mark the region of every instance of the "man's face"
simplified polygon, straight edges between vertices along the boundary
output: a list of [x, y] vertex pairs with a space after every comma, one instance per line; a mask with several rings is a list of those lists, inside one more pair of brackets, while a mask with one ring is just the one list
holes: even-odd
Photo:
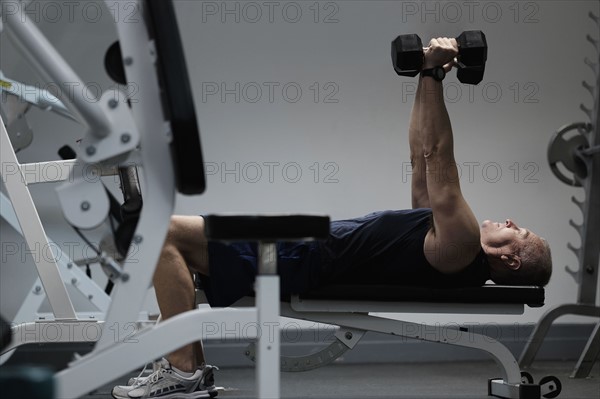
[[517, 226], [512, 220], [508, 219], [503, 223], [497, 222], [493, 222], [489, 220], [485, 220], [481, 226], [481, 242], [484, 247], [488, 247], [490, 249], [497, 249], [504, 253], [514, 253], [514, 249], [518, 248], [520, 243], [524, 244], [533, 234], [530, 230]]

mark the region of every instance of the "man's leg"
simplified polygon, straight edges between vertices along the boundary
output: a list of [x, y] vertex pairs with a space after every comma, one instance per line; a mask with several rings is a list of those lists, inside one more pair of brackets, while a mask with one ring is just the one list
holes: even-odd
[[[204, 234], [204, 222], [201, 217], [185, 216], [172, 216], [168, 234], [160, 256], [153, 280], [161, 316], [163, 320], [195, 308], [195, 288], [192, 275], [190, 270], [208, 275], [207, 244]], [[187, 345], [173, 352], [166, 359], [176, 368], [186, 372], [193, 372], [199, 364], [204, 363], [204, 355], [201, 341]]]

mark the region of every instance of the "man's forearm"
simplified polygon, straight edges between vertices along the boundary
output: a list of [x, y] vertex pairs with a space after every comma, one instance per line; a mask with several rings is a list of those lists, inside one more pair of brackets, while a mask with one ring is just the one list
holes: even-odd
[[[427, 187], [429, 197], [432, 208], [453, 202], [447, 196], [460, 194], [458, 170], [455, 162], [453, 148], [453, 134], [450, 119], [443, 99], [443, 84], [429, 77], [422, 79], [420, 114], [421, 127], [420, 127], [426, 171]], [[438, 204], [433, 204], [434, 200]]]
[[411, 185], [412, 205], [413, 208], [428, 208], [430, 207], [427, 189], [426, 168], [421, 135], [421, 95], [422, 91], [421, 78], [419, 81], [411, 116], [409, 127], [409, 137], [410, 157], [412, 169]]
[[421, 78], [420, 115], [420, 133], [424, 155], [427, 158], [441, 154], [452, 154], [453, 150], [453, 144], [451, 122], [445, 104], [443, 96], [443, 86], [441, 82], [436, 81], [429, 77]]

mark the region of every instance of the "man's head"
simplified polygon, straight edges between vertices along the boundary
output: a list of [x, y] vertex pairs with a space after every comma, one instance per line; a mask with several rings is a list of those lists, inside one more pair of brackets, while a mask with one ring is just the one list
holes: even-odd
[[485, 220], [481, 227], [481, 244], [489, 259], [491, 278], [496, 284], [511, 285], [536, 285], [543, 286], [547, 284], [550, 278], [552, 270], [552, 264], [550, 248], [546, 240], [540, 237], [529, 230], [518, 226], [508, 218], [504, 223], [498, 223]]

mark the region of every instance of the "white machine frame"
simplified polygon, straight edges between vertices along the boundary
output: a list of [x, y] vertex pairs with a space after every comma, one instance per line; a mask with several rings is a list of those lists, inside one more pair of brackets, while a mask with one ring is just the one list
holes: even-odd
[[[471, 332], [460, 334], [452, 342], [432, 339], [409, 331], [418, 331], [416, 324], [372, 316], [367, 312], [384, 311], [452, 312], [517, 314], [523, 312], [523, 305], [490, 307], [481, 305], [414, 303], [390, 304], [382, 308], [375, 304], [300, 301], [297, 297], [288, 305], [279, 306], [279, 277], [268, 272], [276, 269], [275, 244], [264, 243], [260, 258], [260, 270], [268, 273], [257, 275], [255, 304], [251, 308], [198, 309], [187, 312], [140, 331], [135, 328], [167, 231], [175, 202], [174, 165], [169, 145], [172, 139], [171, 128], [163, 111], [155, 66], [158, 55], [142, 18], [139, 23], [116, 21], [128, 81], [137, 82], [139, 101], [129, 109], [124, 94], [114, 91], [106, 92], [96, 104], [77, 97], [66, 98], [67, 88], [58, 96], [76, 119], [88, 127], [76, 160], [70, 168], [68, 180], [57, 189], [66, 220], [80, 229], [99, 225], [108, 214], [108, 202], [100, 185], [85, 180], [84, 168], [92, 164], [107, 168], [116, 167], [123, 163], [134, 164], [143, 170], [142, 186], [144, 205], [133, 239], [138, 249], [135, 262], [128, 258], [123, 261], [103, 323], [94, 322], [99, 332], [94, 350], [72, 362], [55, 376], [56, 396], [62, 398], [77, 398], [164, 354], [208, 336], [214, 337], [214, 331], [205, 330], [204, 323], [221, 326], [228, 331], [236, 330], [230, 323], [248, 326], [244, 338], [258, 338], [257, 395], [261, 398], [278, 398], [280, 390], [279, 370], [280, 366], [279, 335], [280, 315], [341, 326], [355, 332], [354, 336], [345, 335], [345, 345], [353, 346], [364, 331], [373, 331], [479, 349], [489, 353], [502, 369], [503, 379], [490, 381], [490, 394], [510, 398], [520, 398], [521, 377], [517, 362], [508, 349], [495, 340]], [[86, 86], [23, 12], [18, 10], [4, 15], [6, 26], [28, 58], [29, 63], [55, 82], [76, 82]], [[66, 326], [79, 323], [60, 277], [59, 267], [50, 263], [37, 269], [58, 321]], [[39, 222], [32, 231], [20, 216], [19, 223], [28, 243], [47, 241]], [[16, 162], [16, 157], [8, 152], [2, 152], [2, 162]], [[12, 200], [30, 195], [15, 185], [20, 192], [13, 198], [14, 187], [9, 188]], [[448, 336], [446, 328], [428, 326], [437, 331], [437, 337]], [[31, 201], [26, 211], [14, 209], [18, 215], [34, 211]], [[129, 134], [127, 142], [121, 139], [124, 130]], [[11, 7], [22, 7], [21, 3], [11, 3]], [[136, 1], [137, 7], [143, 8], [142, 1]], [[3, 128], [2, 139], [9, 138]], [[118, 3], [109, 1], [113, 9]]]
[[[18, 346], [31, 343], [88, 342], [94, 340], [86, 338], [82, 331], [102, 320], [110, 304], [110, 297], [78, 268], [69, 257], [59, 246], [47, 237], [28, 188], [31, 184], [61, 181], [67, 178], [75, 161], [60, 161], [52, 162], [52, 167], [59, 170], [55, 178], [48, 177], [43, 173], [31, 173], [36, 170], [42, 171], [50, 162], [20, 164], [18, 160], [3, 121], [0, 125], [0, 149], [3, 168], [0, 173], [10, 200], [0, 192], [0, 215], [18, 234], [22, 235], [30, 251], [44, 251], [44, 256], [34, 256], [33, 259], [39, 276], [33, 284], [13, 320], [13, 339], [0, 358], [0, 363], [4, 363]], [[67, 291], [67, 285], [71, 285], [82, 294], [97, 311], [85, 312], [76, 312]], [[39, 309], [46, 298], [52, 310], [52, 313], [40, 313]]]

